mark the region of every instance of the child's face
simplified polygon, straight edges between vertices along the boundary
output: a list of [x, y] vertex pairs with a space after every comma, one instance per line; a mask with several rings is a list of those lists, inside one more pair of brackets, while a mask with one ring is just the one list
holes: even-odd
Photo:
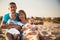
[[15, 14], [11, 14], [10, 17], [12, 20], [15, 20], [16, 16]]
[[11, 13], [15, 13], [17, 8], [16, 5], [12, 4], [10, 5], [8, 5], [8, 9], [9, 9]]
[[34, 23], [34, 19], [30, 19], [28, 20], [30, 24], [33, 24]]

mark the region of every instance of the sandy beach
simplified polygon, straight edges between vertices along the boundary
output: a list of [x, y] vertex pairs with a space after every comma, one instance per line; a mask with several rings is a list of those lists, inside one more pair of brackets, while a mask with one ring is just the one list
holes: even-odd
[[[60, 24], [49, 22], [44, 22], [44, 24], [42, 25], [37, 25], [39, 29], [41, 34], [44, 36], [45, 36], [45, 40], [57, 40], [55, 39], [60, 38]], [[5, 32], [5, 30], [2, 31]], [[1, 37], [0, 40], [2, 40]]]

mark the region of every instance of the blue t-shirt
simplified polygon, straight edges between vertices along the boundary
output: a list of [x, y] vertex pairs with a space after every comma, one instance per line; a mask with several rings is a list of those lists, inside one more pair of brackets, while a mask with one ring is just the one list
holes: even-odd
[[[9, 14], [11, 13], [8, 13], [4, 15], [2, 21], [6, 23], [7, 23], [8, 19], [10, 19]], [[16, 19], [14, 19], [18, 21], [19, 20], [18, 15], [18, 13], [16, 13]]]

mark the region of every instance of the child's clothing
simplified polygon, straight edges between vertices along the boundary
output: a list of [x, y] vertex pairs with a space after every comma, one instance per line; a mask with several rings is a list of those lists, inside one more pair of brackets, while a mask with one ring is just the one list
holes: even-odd
[[35, 31], [31, 30], [35, 28], [33, 27], [37, 27], [33, 24], [31, 25], [32, 24], [26, 23], [23, 27], [23, 28], [26, 27], [31, 27], [28, 29], [23, 31], [23, 36], [24, 36], [33, 31], [33, 32], [37, 32], [37, 30], [33, 30]]

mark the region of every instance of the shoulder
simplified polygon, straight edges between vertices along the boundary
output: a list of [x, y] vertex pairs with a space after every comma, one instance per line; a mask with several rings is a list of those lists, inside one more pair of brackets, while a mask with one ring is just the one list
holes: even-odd
[[5, 13], [3, 16], [3, 17], [8, 16], [9, 16], [9, 13]]
[[3, 15], [3, 20], [5, 20], [9, 19], [9, 13], [7, 13]]
[[5, 13], [4, 15], [9, 15], [9, 13]]
[[31, 26], [29, 25], [31, 24], [27, 23], [23, 26]]
[[16, 14], [17, 15], [18, 15], [17, 11]]
[[5, 24], [8, 20], [9, 18], [9, 13], [5, 13], [3, 16], [2, 20]]

